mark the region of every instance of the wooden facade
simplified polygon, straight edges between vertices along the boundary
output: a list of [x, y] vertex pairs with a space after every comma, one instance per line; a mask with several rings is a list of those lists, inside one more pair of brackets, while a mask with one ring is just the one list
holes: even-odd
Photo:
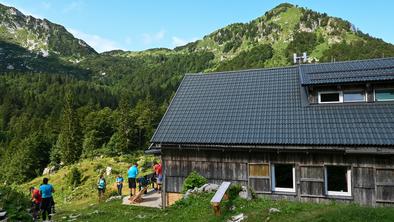
[[[168, 146], [170, 147], [161, 147], [164, 179], [163, 206], [167, 203], [167, 193], [181, 193], [184, 179], [191, 171], [195, 170], [207, 179], [211, 183], [219, 184], [223, 181], [229, 181], [250, 187], [257, 194], [271, 197], [275, 199], [285, 199], [301, 201], [324, 202], [332, 200], [343, 202], [354, 202], [364, 205], [378, 206], [383, 205], [394, 205], [394, 154], [367, 154], [347, 153], [338, 151], [312, 150], [298, 150], [258, 149], [254, 148], [237, 150], [228, 148], [216, 149], [193, 147], [186, 149]], [[328, 195], [326, 189], [326, 173], [325, 168], [329, 166], [348, 166], [351, 172], [351, 196], [336, 196]], [[273, 191], [271, 169], [272, 164], [290, 164], [294, 166], [295, 172], [295, 192], [283, 192]]]

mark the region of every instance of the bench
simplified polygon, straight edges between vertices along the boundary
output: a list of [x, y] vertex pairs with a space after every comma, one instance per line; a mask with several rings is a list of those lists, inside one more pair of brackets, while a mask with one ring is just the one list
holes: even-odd
[[142, 202], [142, 196], [145, 192], [145, 190], [146, 192], [148, 188], [147, 186], [144, 188], [135, 195], [129, 198], [129, 200], [131, 204], [140, 203]]
[[222, 200], [223, 199], [228, 199], [227, 191], [230, 186], [231, 182], [223, 182], [220, 186], [211, 200], [211, 203], [213, 207], [215, 215], [218, 216], [221, 214], [220, 207], [220, 203]]

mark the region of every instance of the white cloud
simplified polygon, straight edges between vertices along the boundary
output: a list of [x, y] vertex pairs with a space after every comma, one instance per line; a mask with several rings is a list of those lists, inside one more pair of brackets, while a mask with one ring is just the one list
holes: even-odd
[[179, 37], [173, 36], [172, 39], [172, 43], [173, 47], [181, 46], [185, 45], [190, 42], [193, 42], [199, 39], [196, 37], [189, 39], [184, 39]]
[[51, 8], [51, 3], [46, 1], [42, 1], [41, 4], [42, 8], [47, 10]]
[[124, 40], [127, 45], [131, 45], [132, 41], [133, 42], [131, 37], [126, 37], [125, 40]]
[[159, 42], [163, 39], [165, 35], [165, 31], [163, 30], [162, 30], [158, 32], [153, 34], [146, 33], [142, 34], [142, 42], [146, 45], [150, 45], [150, 44]]
[[113, 41], [102, 37], [97, 35], [88, 34], [74, 29], [68, 28], [69, 32], [73, 34], [74, 36], [83, 40], [97, 51], [100, 52], [108, 51], [117, 49], [121, 48], [117, 45], [117, 43]]
[[82, 9], [84, 5], [85, 4], [81, 1], [79, 0], [77, 1], [73, 1], [63, 9], [63, 13], [68, 13], [74, 11], [78, 11]]

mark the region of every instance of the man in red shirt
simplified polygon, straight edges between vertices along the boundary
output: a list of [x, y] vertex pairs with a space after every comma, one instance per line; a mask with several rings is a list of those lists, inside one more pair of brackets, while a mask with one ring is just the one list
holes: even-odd
[[30, 187], [31, 198], [32, 204], [32, 212], [33, 220], [36, 221], [38, 220], [39, 210], [40, 210], [40, 206], [42, 199], [42, 197], [39, 190], [34, 187]]
[[161, 191], [161, 186], [163, 178], [162, 171], [162, 166], [160, 161], [159, 163], [155, 163], [154, 167], [155, 175], [156, 173], [157, 183], [157, 189], [158, 189], [160, 193]]

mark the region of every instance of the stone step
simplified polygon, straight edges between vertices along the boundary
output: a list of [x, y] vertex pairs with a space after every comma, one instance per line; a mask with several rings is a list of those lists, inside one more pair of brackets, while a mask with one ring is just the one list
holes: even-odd
[[0, 211], [0, 220], [6, 219], [7, 213], [6, 211]]

